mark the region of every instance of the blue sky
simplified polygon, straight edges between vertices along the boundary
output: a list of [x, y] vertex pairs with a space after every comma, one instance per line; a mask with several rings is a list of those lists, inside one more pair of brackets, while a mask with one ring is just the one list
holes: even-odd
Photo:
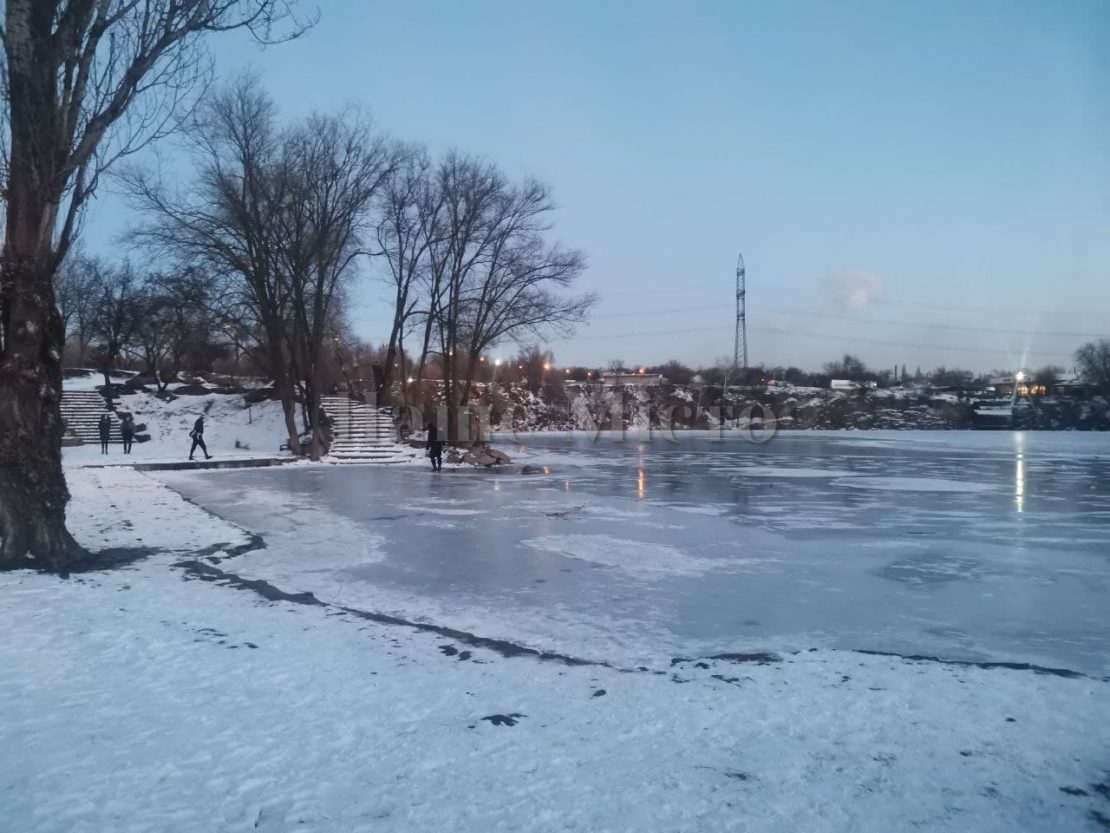
[[[572, 339], [551, 343], [559, 363], [654, 363], [671, 357], [703, 364], [732, 352], [735, 256], [743, 251], [747, 266], [751, 362], [813, 367], [848, 350], [878, 367], [956, 365], [982, 370], [1052, 362], [1070, 366], [1073, 349], [1091, 336], [1110, 335], [1110, 2], [987, 2], [384, 2], [323, 0], [321, 24], [301, 41], [260, 52], [234, 35], [213, 41], [219, 72], [228, 76], [253, 67], [289, 118], [355, 101], [369, 107], [380, 127], [399, 138], [486, 155], [514, 175], [534, 174], [552, 185], [559, 207], [555, 236], [590, 255], [583, 286], [602, 296], [591, 322]], [[358, 333], [373, 342], [384, 337], [389, 313], [384, 292], [368, 279], [355, 295]], [[130, 218], [111, 196], [95, 207], [86, 245], [96, 251]]]

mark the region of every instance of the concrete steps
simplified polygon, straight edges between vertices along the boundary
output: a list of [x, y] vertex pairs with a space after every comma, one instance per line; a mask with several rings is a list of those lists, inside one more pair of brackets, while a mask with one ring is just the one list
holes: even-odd
[[61, 405], [62, 416], [66, 427], [66, 433], [75, 435], [85, 444], [100, 445], [98, 422], [100, 418], [106, 411], [111, 418], [112, 428], [110, 443], [123, 443], [119, 430], [119, 420], [107, 404], [103, 396], [95, 391], [67, 391], [62, 394]]
[[397, 462], [397, 456], [405, 449], [400, 443], [392, 416], [383, 410], [356, 402], [345, 397], [323, 397], [321, 403], [324, 410], [333, 421], [333, 440], [326, 460], [337, 463], [386, 463]]

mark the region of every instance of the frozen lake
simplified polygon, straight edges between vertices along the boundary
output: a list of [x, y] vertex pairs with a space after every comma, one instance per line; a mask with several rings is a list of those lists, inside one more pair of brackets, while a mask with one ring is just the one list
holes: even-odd
[[501, 443], [515, 458], [548, 469], [540, 475], [447, 472], [437, 475], [419, 468], [292, 466], [276, 469], [160, 474], [158, 478], [217, 515], [262, 535], [269, 547], [224, 563], [227, 570], [354, 607], [396, 614], [568, 654], [626, 664], [713, 653], [827, 647], [935, 655], [955, 659], [1021, 661], [1104, 674], [1110, 670], [1110, 438], [1098, 434], [927, 432], [787, 432], [762, 445], [689, 434], [678, 441], [546, 436]]

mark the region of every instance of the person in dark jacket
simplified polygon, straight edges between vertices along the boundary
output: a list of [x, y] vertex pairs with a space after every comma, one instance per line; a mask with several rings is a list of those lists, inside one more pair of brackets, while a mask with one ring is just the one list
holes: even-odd
[[428, 455], [431, 460], [434, 471], [441, 471], [442, 467], [442, 458], [444, 442], [438, 440], [438, 430], [435, 424], [429, 423], [427, 426], [427, 439], [426, 446], [428, 450]]
[[98, 423], [98, 427], [101, 450], [101, 454], [107, 454], [110, 440], [111, 426], [111, 420], [110, 416], [106, 411], [101, 417]]
[[132, 414], [124, 414], [121, 419], [120, 427], [123, 444], [123, 449], [125, 454], [131, 454], [132, 445], [135, 429], [133, 418]]
[[205, 459], [211, 459], [211, 455], [209, 455], [203, 438], [204, 426], [204, 418], [202, 414], [195, 422], [192, 430], [190, 436], [192, 440], [192, 444], [189, 455], [189, 460], [193, 460], [198, 445], [205, 455]]

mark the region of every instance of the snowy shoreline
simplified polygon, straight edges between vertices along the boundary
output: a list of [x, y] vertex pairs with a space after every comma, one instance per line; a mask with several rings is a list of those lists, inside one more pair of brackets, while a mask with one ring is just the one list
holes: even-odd
[[[818, 831], [903, 829], [1001, 831], [1100, 830], [1110, 729], [1110, 683], [1001, 668], [984, 669], [823, 650], [780, 658], [691, 658], [637, 673], [517, 656], [436, 633], [372, 621], [327, 605], [265, 600], [254, 591], [177, 567], [181, 555], [166, 552], [112, 571], [87, 573], [68, 580], [29, 572], [0, 575], [4, 595], [0, 740], [0, 812], [13, 829], [34, 833], [89, 830], [472, 831], [476, 829], [703, 830]], [[183, 554], [242, 545], [247, 533], [213, 518], [137, 472], [128, 477], [153, 515], [121, 529], [109, 515], [129, 508], [95, 482], [103, 469], [78, 474], [76, 503], [101, 512], [101, 521], [82, 521], [84, 543], [173, 549]], [[234, 571], [239, 556], [215, 566]]]
[[[304, 463], [251, 473], [144, 473], [125, 466], [93, 468], [67, 458], [71, 525], [81, 544], [106, 554], [117, 567], [60, 578], [27, 571], [1, 574], [0, 643], [0, 817], [22, 833], [114, 830], [253, 831], [687, 830], [830, 831], [1101, 831], [1110, 817], [1110, 685], [1105, 674], [1072, 675], [1066, 666], [1046, 660], [914, 658], [758, 637], [731, 641], [728, 654], [693, 640], [658, 640], [657, 623], [582, 622], [579, 611], [554, 605], [473, 615], [457, 587], [441, 601], [377, 585], [380, 576], [428, 568], [394, 551], [387, 529], [450, 535], [420, 539], [417, 549], [468, 534], [469, 525], [507, 524], [502, 505], [540, 525], [521, 545], [545, 564], [548, 583], [572, 566], [597, 586], [605, 574], [642, 593], [717, 572], [721, 547], [633, 546], [635, 527], [658, 536], [679, 517], [712, 531], [722, 524], [713, 505], [614, 501], [587, 492], [595, 470], [586, 464], [579, 478], [436, 477], [413, 468], [336, 467]], [[725, 464], [717, 476], [790, 484], [826, 483], [848, 476], [803, 457], [781, 471]], [[750, 530], [765, 557], [728, 561], [754, 579], [774, 563], [774, 540]], [[582, 454], [536, 445], [523, 458], [581, 463]], [[938, 500], [994, 499], [989, 491], [934, 493]], [[459, 552], [434, 553], [448, 583]], [[864, 501], [890, 484], [850, 491]], [[346, 502], [324, 503], [329, 483]], [[624, 602], [603, 595], [615, 618]], [[477, 496], [505, 495], [505, 503], [482, 503]], [[377, 526], [355, 522], [368, 507]], [[921, 476], [910, 487], [937, 489]]]

